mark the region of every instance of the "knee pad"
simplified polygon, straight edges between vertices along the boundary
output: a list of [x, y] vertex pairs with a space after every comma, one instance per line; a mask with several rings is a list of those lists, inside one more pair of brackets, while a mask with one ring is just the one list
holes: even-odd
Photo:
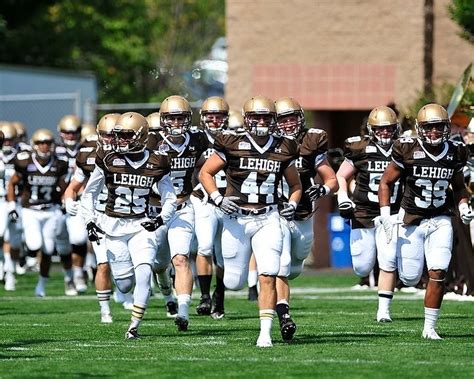
[[225, 267], [224, 274], [224, 283], [225, 287], [231, 290], [238, 290], [242, 289], [245, 285], [247, 280], [247, 273], [245, 276], [242, 272], [238, 267], [234, 267], [230, 266], [231, 267]]
[[423, 273], [418, 274], [406, 275], [405, 273], [399, 272], [399, 277], [403, 284], [410, 287], [416, 286], [419, 282], [421, 278], [422, 274]]
[[135, 278], [134, 276], [130, 276], [128, 277], [119, 279], [115, 279], [115, 283], [120, 292], [125, 293], [123, 294], [130, 292], [133, 287], [135, 283]]
[[360, 277], [364, 277], [368, 275], [369, 275], [373, 268], [373, 264], [369, 262], [358, 262], [353, 256], [353, 269], [356, 275]]

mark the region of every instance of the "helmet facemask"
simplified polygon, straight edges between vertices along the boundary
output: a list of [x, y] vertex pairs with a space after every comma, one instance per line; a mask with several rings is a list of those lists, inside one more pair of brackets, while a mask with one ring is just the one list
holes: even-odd
[[399, 124], [375, 125], [371, 125], [367, 122], [367, 127], [370, 137], [377, 143], [384, 146], [391, 145], [393, 141], [397, 137], [399, 129]]
[[192, 122], [192, 118], [191, 114], [187, 112], [181, 113], [169, 113], [161, 114], [161, 124], [166, 131], [168, 135], [175, 136], [181, 136], [185, 134], [189, 129]]
[[147, 135], [144, 139], [143, 133], [145, 132], [143, 127], [141, 127], [137, 130], [131, 129], [124, 129], [120, 126], [116, 126], [113, 130], [112, 149], [116, 152], [122, 154], [135, 153], [144, 152], [148, 138]]
[[271, 113], [247, 112], [244, 119], [247, 130], [252, 134], [256, 136], [267, 136], [273, 133], [276, 127], [276, 123], [275, 114]]
[[286, 113], [278, 114], [277, 116], [278, 134], [288, 137], [294, 138], [296, 139], [301, 133], [305, 127], [305, 120], [303, 112], [299, 111], [294, 111]]
[[436, 122], [418, 123], [417, 122], [416, 127], [419, 138], [424, 142], [433, 146], [439, 145], [445, 142], [449, 139], [450, 133], [450, 123], [446, 121], [440, 121]]
[[229, 117], [228, 112], [201, 112], [201, 125], [212, 134], [217, 134], [223, 130], [227, 128]]

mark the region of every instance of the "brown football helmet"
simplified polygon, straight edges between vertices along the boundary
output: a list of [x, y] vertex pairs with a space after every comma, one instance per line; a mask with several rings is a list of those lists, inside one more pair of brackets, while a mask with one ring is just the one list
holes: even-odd
[[213, 96], [206, 99], [203, 103], [200, 112], [200, 119], [201, 127], [209, 131], [210, 133], [215, 134], [219, 132], [228, 127], [229, 111], [229, 107], [227, 103], [222, 97]]
[[174, 95], [168, 97], [161, 103], [160, 114], [161, 125], [167, 133], [172, 136], [177, 136], [182, 135], [190, 129], [192, 121], [192, 110], [188, 101], [183, 97]]
[[143, 152], [145, 150], [148, 139], [149, 126], [145, 117], [138, 113], [134, 112], [128, 112], [121, 115], [117, 120], [113, 128], [114, 137], [112, 143], [113, 150], [122, 154]]
[[285, 97], [277, 100], [275, 103], [278, 130], [279, 134], [281, 134], [290, 137], [297, 138], [304, 129], [306, 124], [303, 110], [299, 103], [294, 99], [290, 97]]
[[37, 129], [33, 134], [31, 140], [31, 144], [36, 154], [41, 158], [49, 158], [52, 153], [53, 153], [55, 148], [54, 137], [53, 133], [47, 129]]
[[451, 130], [451, 123], [447, 111], [439, 104], [432, 103], [424, 106], [418, 112], [416, 120], [416, 129], [419, 137], [422, 141], [434, 146], [441, 144], [449, 139]]
[[262, 96], [254, 96], [245, 102], [243, 107], [244, 123], [246, 129], [252, 134], [259, 136], [266, 136], [271, 134], [275, 131], [276, 125], [276, 110], [274, 101], [273, 101], [266, 97]]
[[63, 143], [68, 147], [73, 147], [80, 142], [81, 136], [81, 120], [77, 116], [73, 115], [67, 115], [62, 117], [58, 124], [58, 132], [60, 133], [60, 137]]
[[380, 106], [373, 109], [368, 116], [367, 125], [369, 136], [377, 143], [381, 145], [392, 145], [393, 140], [397, 138], [400, 131], [400, 125], [398, 121], [397, 116], [394, 110], [386, 106]]

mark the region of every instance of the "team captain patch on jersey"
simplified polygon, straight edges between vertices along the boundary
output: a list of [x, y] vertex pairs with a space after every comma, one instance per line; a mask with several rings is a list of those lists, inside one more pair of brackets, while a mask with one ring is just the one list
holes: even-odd
[[167, 154], [170, 159], [171, 169], [170, 176], [178, 198], [189, 196], [193, 190], [192, 177], [198, 160], [208, 147], [209, 143], [203, 132], [188, 132], [184, 134], [184, 143], [175, 145], [170, 137], [161, 132], [155, 135], [154, 141], [148, 143], [148, 148]]
[[[355, 219], [352, 226], [356, 228], [359, 222], [365, 227], [373, 227], [373, 223], [372, 219], [379, 215], [380, 211], [379, 206], [378, 193], [379, 183], [385, 169], [391, 162], [392, 146], [387, 151], [367, 136], [362, 137], [354, 137], [348, 138], [345, 142], [345, 156], [347, 160], [351, 161], [357, 171], [355, 178], [355, 188], [353, 194], [353, 201], [357, 205], [354, 213]], [[391, 196], [390, 201], [392, 214], [398, 212], [402, 191], [399, 180], [391, 189]]]
[[104, 172], [108, 194], [105, 212], [109, 217], [117, 217], [136, 218], [145, 217], [148, 206], [149, 198], [150, 193], [154, 184], [159, 182], [161, 178], [170, 172], [169, 160], [167, 156], [152, 152], [146, 148], [144, 152], [144, 158], [138, 162], [131, 161], [124, 155], [109, 151], [105, 152], [101, 146], [97, 151], [96, 159], [96, 163]]
[[430, 154], [422, 145], [419, 140], [408, 138], [401, 138], [394, 143], [392, 156], [395, 163], [402, 168], [406, 177], [406, 188], [402, 199], [401, 206], [405, 211], [404, 223], [409, 224], [416, 224], [422, 219], [451, 214], [447, 200], [447, 191], [454, 174], [462, 171], [467, 162], [468, 156], [465, 145], [449, 141], [445, 142], [442, 152], [437, 156]]
[[49, 162], [43, 167], [31, 152], [24, 151], [19, 153], [16, 157], [14, 161], [15, 170], [21, 174], [23, 185], [24, 185], [21, 197], [21, 203], [24, 208], [28, 208], [38, 206], [47, 206], [60, 203], [60, 197], [58, 189], [60, 178], [68, 174], [68, 163], [54, 156], [52, 156]]
[[263, 146], [257, 145], [258, 138], [254, 139], [249, 133], [238, 135], [228, 133], [224, 133], [216, 138], [214, 146], [217, 153], [226, 160], [225, 170], [228, 183], [225, 196], [235, 196], [240, 199], [235, 202], [240, 205], [253, 204], [264, 205], [276, 204], [278, 200], [277, 187], [285, 170], [298, 156], [298, 145], [294, 140], [269, 136], [267, 143]]

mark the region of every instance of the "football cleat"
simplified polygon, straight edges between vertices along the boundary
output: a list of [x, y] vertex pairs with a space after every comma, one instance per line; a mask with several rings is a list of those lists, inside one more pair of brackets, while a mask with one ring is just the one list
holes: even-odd
[[178, 307], [176, 302], [174, 301], [168, 301], [166, 305], [166, 314], [168, 318], [176, 318], [178, 313], [177, 311]]
[[212, 296], [212, 304], [211, 317], [216, 320], [222, 319], [225, 315], [224, 308], [224, 293], [220, 293], [216, 291], [215, 290]]
[[74, 285], [74, 283], [71, 279], [71, 281], [65, 282], [65, 295], [68, 296], [77, 296], [78, 294], [78, 293]]
[[428, 329], [424, 329], [422, 333], [422, 338], [426, 339], [435, 340], [440, 340], [444, 339], [440, 337], [437, 333], [434, 328], [430, 328]]
[[211, 318], [213, 318], [215, 320], [219, 320], [223, 318], [224, 318], [225, 314], [224, 310], [222, 309], [219, 310], [215, 309], [211, 312]]
[[258, 290], [256, 284], [255, 286], [249, 287], [248, 294], [248, 300], [251, 301], [257, 301], [258, 299]]
[[289, 314], [284, 314], [280, 320], [280, 330], [282, 338], [285, 341], [291, 341], [296, 331], [296, 325], [292, 319], [291, 318]]
[[179, 316], [178, 315], [175, 319], [175, 324], [177, 325], [178, 329], [178, 331], [187, 331], [188, 329], [188, 324], [189, 324], [188, 320], [185, 319]]
[[382, 323], [391, 323], [392, 321], [390, 314], [387, 312], [377, 312], [377, 317], [376, 315], [377, 321], [377, 322]]
[[74, 279], [74, 283], [76, 291], [81, 294], [85, 293], [87, 290], [87, 285], [85, 280], [84, 277], [79, 277]]
[[16, 263], [16, 267], [15, 268], [16, 274], [21, 276], [26, 274], [26, 270], [25, 266], [23, 266], [18, 263]]
[[108, 324], [113, 322], [112, 315], [111, 316], [110, 312], [102, 313], [101, 314], [101, 323], [103, 323]]
[[256, 343], [256, 347], [263, 348], [268, 348], [273, 347], [272, 341], [270, 336], [266, 335], [259, 335], [258, 339]]
[[5, 291], [15, 291], [16, 287], [16, 280], [14, 274], [10, 272], [6, 272], [4, 277], [5, 281], [5, 287], [4, 285]]
[[140, 339], [137, 328], [130, 328], [125, 334], [125, 339], [129, 340], [133, 340]]
[[211, 313], [212, 302], [210, 296], [208, 295], [202, 295], [200, 301], [199, 305], [196, 308], [197, 314], [200, 315], [210, 315]]

